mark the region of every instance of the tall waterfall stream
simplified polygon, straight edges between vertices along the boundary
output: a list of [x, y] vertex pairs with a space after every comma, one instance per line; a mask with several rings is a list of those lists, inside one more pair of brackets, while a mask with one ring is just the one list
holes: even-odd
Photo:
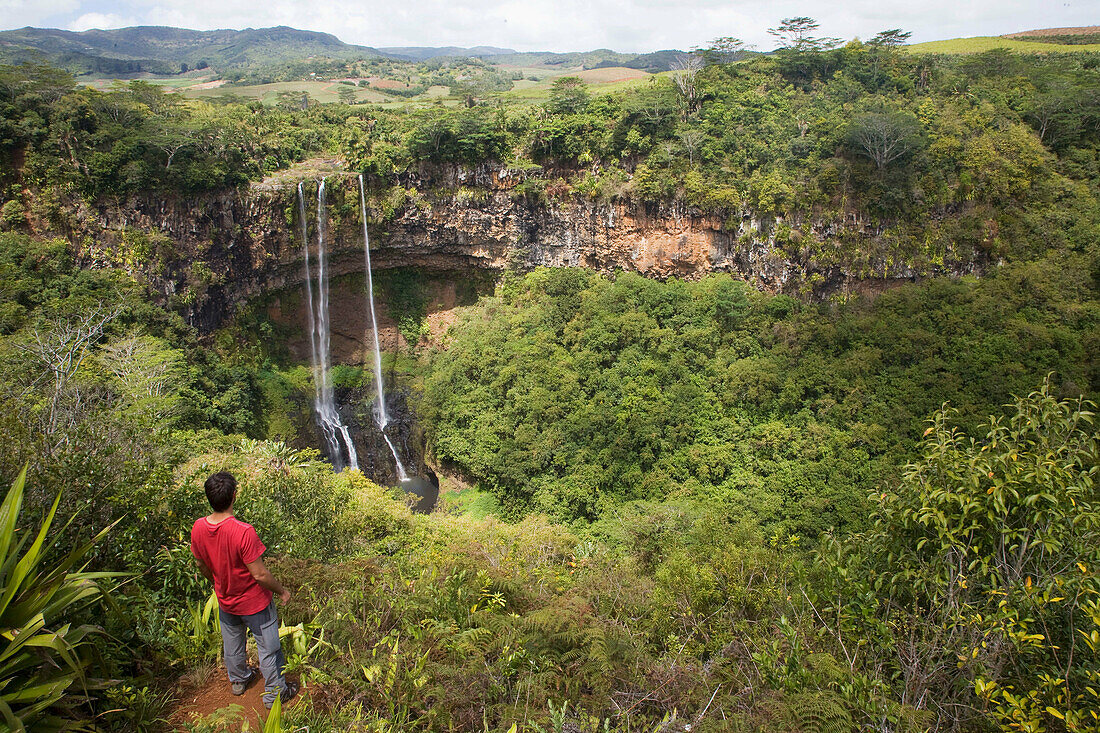
[[[311, 353], [311, 364], [314, 381], [314, 407], [315, 417], [323, 438], [325, 451], [337, 472], [349, 468], [359, 470], [358, 456], [348, 428], [341, 419], [335, 405], [334, 392], [330, 379], [330, 328], [328, 254], [325, 236], [327, 221], [325, 182], [323, 178], [318, 184], [317, 219], [317, 254], [316, 281], [314, 281], [303, 183], [299, 183], [297, 188], [299, 215], [301, 222]], [[360, 206], [363, 229], [366, 285], [373, 351], [374, 380], [376, 387], [376, 423], [394, 459], [398, 480], [404, 484], [411, 480], [387, 431], [390, 422], [386, 406], [378, 329], [373, 288], [373, 278], [363, 176], [359, 175]]]
[[403, 482], [408, 480], [408, 475], [390, 438], [386, 433], [386, 428], [389, 423], [385, 400], [378, 331], [373, 291], [373, 282], [368, 228], [363, 174], [358, 176], [364, 243], [365, 267], [369, 308], [373, 339], [374, 372], [377, 394], [377, 421], [382, 434], [394, 457], [398, 479]]
[[298, 185], [299, 210], [302, 227], [311, 350], [311, 363], [314, 380], [314, 407], [317, 423], [321, 430], [326, 450], [336, 471], [348, 468], [359, 470], [358, 457], [347, 426], [342, 421], [336, 409], [333, 389], [330, 380], [330, 344], [328, 259], [325, 238], [327, 218], [325, 202], [325, 182], [323, 178], [318, 185], [317, 232], [317, 298], [315, 299], [311, 274], [308, 229], [302, 183]]

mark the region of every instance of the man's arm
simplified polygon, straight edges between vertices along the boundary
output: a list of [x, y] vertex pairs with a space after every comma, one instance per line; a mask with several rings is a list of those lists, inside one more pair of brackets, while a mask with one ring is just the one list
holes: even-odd
[[195, 555], [195, 562], [203, 576], [212, 583], [214, 582], [213, 574], [210, 568], [199, 558]]
[[246, 564], [247, 567], [254, 579], [263, 587], [278, 595], [282, 603], [287, 603], [291, 596], [290, 592], [284, 588], [280, 582], [273, 576], [264, 563], [261, 556], [254, 561]]

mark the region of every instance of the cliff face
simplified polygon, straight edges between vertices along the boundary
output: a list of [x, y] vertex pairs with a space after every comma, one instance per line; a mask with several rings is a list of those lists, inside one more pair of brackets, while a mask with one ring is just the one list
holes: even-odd
[[[381, 349], [392, 354], [407, 348], [402, 332], [429, 342], [446, 331], [455, 307], [490, 289], [494, 273], [540, 266], [580, 266], [608, 271], [620, 269], [658, 278], [696, 278], [710, 272], [728, 272], [766, 290], [817, 298], [836, 293], [876, 291], [932, 272], [963, 273], [981, 269], [975, 259], [941, 254], [936, 265], [918, 252], [907, 256], [891, 238], [859, 221], [825, 222], [761, 219], [746, 210], [723, 220], [691, 210], [683, 205], [593, 201], [565, 190], [535, 203], [517, 193], [524, 173], [489, 167], [473, 170], [450, 168], [406, 174], [397, 184], [371, 188], [366, 196], [375, 276]], [[68, 237], [86, 266], [120, 266], [142, 279], [202, 332], [214, 330], [245, 304], [264, 303], [270, 321], [281, 329], [279, 343], [298, 364], [310, 361], [302, 224], [307, 228], [310, 253], [317, 249], [317, 178], [327, 174], [326, 239], [329, 250], [331, 349], [333, 363], [369, 366], [374, 362], [363, 272], [364, 258], [358, 180], [330, 164], [326, 170], [291, 170], [251, 188], [202, 196], [138, 197], [115, 201], [42, 203], [35, 210], [50, 212], [31, 223], [38, 235]], [[385, 484], [397, 481], [388, 447], [373, 415], [373, 394], [364, 388], [344, 388], [337, 396], [340, 412], [352, 431], [365, 472]], [[392, 421], [386, 432], [414, 473], [426, 473], [424, 442], [407, 389], [398, 385], [387, 394]], [[298, 434], [291, 441], [302, 447], [322, 444], [305, 394], [288, 415]], [[426, 329], [399, 329], [400, 313], [388, 307], [409, 293], [401, 288], [416, 288]], [[305, 222], [299, 213], [297, 181], [304, 182]], [[415, 277], [394, 271], [388, 288], [386, 271], [415, 267]]]
[[[450, 168], [406, 175], [398, 186], [368, 192], [372, 259], [375, 268], [415, 267], [437, 272], [494, 271], [543, 265], [632, 270], [647, 276], [695, 278], [709, 272], [729, 272], [769, 291], [812, 296], [873, 291], [932, 272], [965, 273], [982, 269], [980, 263], [968, 260], [921, 264], [921, 257], [903, 257], [882, 247], [883, 233], [859, 221], [823, 222], [760, 220], [748, 212], [723, 220], [688, 209], [682, 204], [604, 203], [568, 193], [534, 204], [513, 192], [523, 173], [486, 167], [475, 170]], [[294, 178], [286, 176], [247, 189], [195, 197], [142, 197], [73, 206], [62, 220], [40, 225], [41, 234], [62, 234], [73, 241], [88, 264], [109, 263], [129, 268], [184, 309], [192, 323], [204, 330], [212, 329], [247, 300], [300, 284], [304, 278], [303, 249]], [[362, 271], [363, 255], [357, 179], [340, 173], [328, 179], [329, 245], [333, 277]], [[305, 185], [311, 246], [315, 247], [316, 185], [312, 180]]]

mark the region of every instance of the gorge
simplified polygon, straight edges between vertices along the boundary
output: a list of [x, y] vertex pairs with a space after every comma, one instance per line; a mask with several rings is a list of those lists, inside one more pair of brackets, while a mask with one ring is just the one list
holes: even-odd
[[[413, 349], [384, 299], [376, 309], [372, 271], [417, 273], [429, 340], [438, 340], [449, 322], [448, 310], [491, 290], [500, 273], [525, 271], [538, 266], [587, 268], [606, 272], [631, 271], [653, 278], [698, 278], [711, 272], [727, 272], [759, 289], [814, 299], [873, 293], [932, 274], [979, 272], [989, 265], [981, 252], [933, 261], [920, 252], [904, 259], [883, 228], [860, 220], [783, 222], [744, 209], [723, 220], [675, 202], [656, 204], [626, 200], [599, 202], [573, 193], [535, 203], [514, 192], [527, 174], [502, 167], [424, 166], [395, 186], [371, 186], [363, 177], [344, 172], [341, 161], [313, 161], [246, 188], [193, 197], [135, 197], [69, 205], [53, 218], [35, 221], [39, 234], [66, 236], [86, 263], [126, 267], [203, 332], [219, 329], [243, 308], [260, 306], [272, 321], [286, 326], [285, 348], [298, 363], [313, 362], [316, 434], [299, 419], [296, 445], [323, 445], [336, 470], [370, 456], [362, 469], [381, 483], [397, 484], [407, 476], [400, 455], [423, 456], [413, 414], [401, 389], [387, 406], [381, 351], [392, 354]], [[346, 389], [335, 395], [330, 379], [330, 356], [333, 364], [371, 366], [376, 397], [370, 414], [355, 414]], [[303, 182], [313, 187], [318, 166], [322, 174], [316, 210], [310, 217], [302, 194]], [[311, 270], [308, 244], [317, 242], [316, 266]], [[416, 457], [417, 474], [428, 468]]]

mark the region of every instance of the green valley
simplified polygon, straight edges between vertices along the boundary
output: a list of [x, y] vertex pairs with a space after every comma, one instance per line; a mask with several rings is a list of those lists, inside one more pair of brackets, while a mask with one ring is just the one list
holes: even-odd
[[[0, 31], [0, 173], [0, 486], [0, 728], [12, 730], [390, 732], [1044, 731], [1100, 731], [1100, 101], [1100, 59], [1087, 28], [911, 44], [899, 28], [847, 43], [821, 36], [812, 18], [786, 18], [772, 30], [779, 47], [760, 53], [727, 36], [691, 52], [520, 53], [504, 47], [365, 47], [298, 30]], [[303, 691], [269, 714], [256, 687], [235, 698], [223, 668], [220, 605], [192, 556], [191, 525], [210, 510], [203, 482], [219, 470], [237, 478], [236, 514], [261, 536], [266, 564], [291, 594], [277, 604], [287, 674]]]

